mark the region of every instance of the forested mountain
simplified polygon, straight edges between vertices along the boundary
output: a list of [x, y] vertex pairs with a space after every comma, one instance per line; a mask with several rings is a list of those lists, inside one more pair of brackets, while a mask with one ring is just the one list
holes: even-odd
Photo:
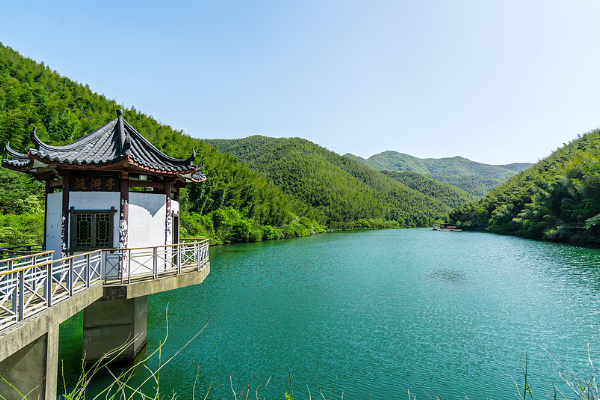
[[[234, 157], [220, 153], [201, 141], [159, 123], [155, 119], [132, 108], [128, 109], [80, 84], [60, 75], [43, 64], [24, 57], [0, 43], [0, 146], [10, 141], [12, 149], [24, 151], [32, 145], [28, 135], [35, 125], [39, 138], [50, 144], [60, 145], [68, 143], [115, 118], [117, 108], [124, 108], [124, 118], [158, 148], [173, 157], [186, 158], [195, 147], [198, 156], [196, 163], [204, 163], [208, 181], [191, 187], [182, 194], [182, 234], [207, 236], [218, 242], [261, 240], [263, 238], [289, 237], [308, 234], [321, 229], [315, 221], [322, 216], [316, 211], [303, 205], [274, 185], [261, 175], [238, 162]], [[39, 183], [31, 181], [26, 175], [0, 168], [0, 246], [40, 242], [43, 234], [43, 202]]]
[[351, 159], [338, 155], [307, 140], [296, 138], [272, 138], [260, 136], [254, 136], [243, 139], [227, 140], [206, 140], [210, 145], [237, 158], [252, 169], [268, 176], [274, 184], [306, 205], [321, 211], [326, 218], [324, 222], [332, 226], [346, 226], [361, 220], [373, 219], [395, 221], [402, 225], [427, 225], [434, 219], [445, 218], [450, 207], [441, 201], [409, 188], [397, 180], [385, 175]]
[[460, 207], [451, 214], [451, 218], [466, 228], [484, 228], [491, 232], [518, 235], [533, 238], [556, 240], [569, 240], [600, 243], [600, 130], [595, 130], [579, 137], [528, 169], [521, 172], [490, 192], [483, 200]]
[[454, 186], [444, 183], [439, 182], [426, 176], [413, 172], [401, 172], [381, 171], [386, 175], [396, 180], [417, 191], [433, 198], [441, 201], [450, 207], [454, 208], [466, 203], [474, 201], [478, 198]]
[[475, 162], [462, 157], [456, 157], [436, 159], [430, 158], [422, 159], [406, 154], [393, 151], [386, 151], [366, 159], [350, 154], [344, 155], [380, 171], [416, 172], [443, 183], [448, 183], [476, 196], [481, 196], [519, 172], [531, 166], [533, 164], [523, 163], [516, 163], [505, 165], [492, 165]]

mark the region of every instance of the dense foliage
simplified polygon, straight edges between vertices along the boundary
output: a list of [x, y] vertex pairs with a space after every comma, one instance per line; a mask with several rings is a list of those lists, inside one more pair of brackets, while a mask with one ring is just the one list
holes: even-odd
[[557, 150], [547, 158], [540, 161], [531, 168], [520, 173], [489, 193], [483, 200], [460, 207], [451, 214], [451, 218], [464, 227], [483, 228], [491, 232], [519, 235], [532, 238], [555, 240], [568, 240], [588, 242], [598, 242], [600, 230], [600, 130], [595, 130], [584, 135]]
[[42, 242], [44, 217], [43, 198], [44, 189], [42, 184], [21, 173], [8, 170], [1, 168], [0, 173], [0, 247], [13, 246], [27, 244], [36, 244]]
[[[191, 186], [182, 197], [182, 234], [192, 236], [208, 236], [216, 242], [246, 241], [303, 235], [322, 230], [311, 215], [311, 211], [270, 183], [262, 176], [239, 163], [234, 157], [220, 153], [202, 141], [160, 124], [153, 118], [131, 108], [124, 110], [124, 118], [159, 149], [174, 157], [187, 158], [194, 147], [198, 154], [197, 162], [204, 163], [208, 179], [206, 183]], [[0, 143], [10, 142], [14, 149], [24, 151], [32, 145], [29, 138], [30, 131], [35, 126], [40, 139], [50, 144], [61, 145], [69, 143], [115, 118], [117, 109], [122, 108], [116, 102], [94, 92], [88, 87], [61, 76], [47, 66], [23, 57], [15, 51], [0, 44]], [[33, 182], [23, 174], [14, 174], [3, 168], [0, 172], [0, 246], [37, 242], [41, 242], [43, 233], [43, 207], [39, 184]]]
[[404, 184], [410, 188], [440, 201], [452, 208], [458, 207], [463, 204], [475, 201], [476, 197], [454, 186], [445, 183], [441, 183], [433, 179], [414, 172], [401, 172], [381, 171], [386, 175]]
[[348, 153], [346, 156], [380, 171], [415, 172], [429, 177], [437, 181], [455, 186], [475, 196], [482, 196], [512, 176], [532, 165], [527, 163], [516, 163], [505, 165], [491, 165], [475, 162], [462, 157], [456, 157], [436, 159], [431, 158], [423, 159], [389, 150], [365, 159]]
[[447, 217], [450, 207], [441, 201], [409, 188], [400, 182], [351, 159], [339, 155], [304, 139], [294, 138], [272, 138], [260, 136], [253, 136], [248, 138], [231, 140], [208, 140], [209, 144], [221, 151], [233, 155], [254, 170], [263, 173], [285, 192], [293, 196], [307, 206], [316, 209], [320, 214], [320, 221], [336, 228], [399, 226], [422, 226], [431, 224], [434, 220]]
[[483, 197], [493, 189], [501, 184], [504, 181], [494, 178], [470, 175], [452, 175], [428, 174], [427, 176], [439, 182], [448, 184], [460, 189], [476, 197]]

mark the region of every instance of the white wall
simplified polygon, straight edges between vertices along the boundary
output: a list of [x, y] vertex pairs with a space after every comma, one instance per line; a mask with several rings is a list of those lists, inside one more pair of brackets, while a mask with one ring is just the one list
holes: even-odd
[[129, 243], [128, 247], [133, 248], [137, 247], [160, 246], [165, 245], [165, 233], [166, 195], [141, 192], [129, 192]]

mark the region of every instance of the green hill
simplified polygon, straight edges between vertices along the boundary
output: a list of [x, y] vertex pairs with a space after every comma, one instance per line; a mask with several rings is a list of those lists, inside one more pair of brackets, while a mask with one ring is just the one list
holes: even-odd
[[414, 172], [399, 172], [383, 171], [384, 174], [404, 184], [414, 190], [441, 201], [450, 207], [454, 208], [459, 206], [476, 200], [477, 198], [463, 190], [449, 184], [439, 182], [433, 179]]
[[493, 190], [483, 200], [460, 207], [451, 214], [451, 218], [466, 228], [484, 228], [491, 232], [524, 236], [531, 238], [555, 240], [569, 240], [599, 243], [600, 228], [600, 130], [595, 130], [579, 137], [528, 169], [521, 172]]
[[350, 154], [344, 155], [380, 171], [415, 172], [432, 178], [437, 181], [455, 186], [473, 195], [478, 196], [484, 195], [492, 189], [516, 174], [532, 165], [527, 163], [516, 163], [505, 165], [492, 165], [475, 162], [462, 157], [456, 157], [436, 159], [430, 158], [422, 159], [406, 154], [393, 151], [386, 151], [366, 159]]
[[[12, 149], [23, 151], [32, 146], [28, 135], [35, 125], [39, 138], [50, 144], [66, 144], [115, 118], [117, 108], [124, 109], [124, 118], [158, 148], [173, 157], [186, 158], [195, 147], [198, 155], [197, 163], [204, 163], [208, 182], [191, 186], [182, 195], [182, 235], [207, 236], [217, 242], [252, 241], [276, 237], [306, 235], [321, 228], [312, 221], [319, 213], [301, 204], [268, 181], [265, 177], [241, 164], [234, 157], [220, 153], [200, 140], [192, 138], [168, 126], [159, 124], [155, 119], [132, 108], [128, 109], [80, 84], [60, 75], [43, 64], [24, 57], [0, 43], [0, 145], [10, 141]], [[0, 246], [37, 242], [41, 242], [43, 233], [43, 200], [39, 183], [33, 182], [25, 175], [0, 168]]]
[[253, 136], [245, 139], [225, 140], [206, 140], [210, 145], [223, 152], [233, 155], [252, 169], [269, 177], [274, 184], [306, 205], [322, 211], [326, 218], [325, 222], [333, 226], [344, 226], [360, 220], [377, 219], [400, 221], [400, 225], [425, 225], [430, 223], [432, 219], [445, 218], [450, 208], [441, 201], [414, 190], [394, 179], [346, 157], [341, 156], [304, 139], [294, 138], [279, 139], [260, 136]]

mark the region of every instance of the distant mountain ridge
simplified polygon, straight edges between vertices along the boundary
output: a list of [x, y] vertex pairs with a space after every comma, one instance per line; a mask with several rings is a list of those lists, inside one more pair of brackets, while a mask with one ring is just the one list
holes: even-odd
[[350, 153], [343, 155], [379, 171], [406, 172], [415, 172], [429, 177], [440, 182], [455, 186], [475, 196], [482, 196], [519, 172], [532, 166], [532, 163], [514, 163], [503, 165], [493, 165], [476, 162], [460, 156], [435, 159], [431, 158], [423, 159], [394, 151], [385, 151], [365, 159]]
[[374, 169], [382, 171], [415, 172], [425, 175], [433, 174], [452, 175], [470, 175], [487, 177], [504, 180], [508, 179], [516, 173], [528, 168], [534, 164], [528, 163], [515, 163], [504, 165], [493, 165], [476, 162], [460, 156], [441, 158], [427, 158], [423, 159], [407, 154], [394, 151], [386, 151], [372, 156], [367, 159], [348, 153], [344, 155], [369, 166]]
[[452, 207], [472, 200], [469, 195], [460, 191], [429, 180], [425, 177], [390, 176], [375, 170], [359, 162], [335, 153], [307, 140], [298, 138], [273, 138], [261, 136], [252, 136], [241, 139], [211, 139], [205, 141], [212, 147], [235, 157], [250, 168], [267, 176], [277, 186], [303, 203], [322, 211], [327, 217], [326, 223], [331, 226], [342, 223], [370, 218], [382, 218], [386, 220], [403, 221], [400, 225], [420, 226], [429, 224], [432, 219], [444, 218]]

